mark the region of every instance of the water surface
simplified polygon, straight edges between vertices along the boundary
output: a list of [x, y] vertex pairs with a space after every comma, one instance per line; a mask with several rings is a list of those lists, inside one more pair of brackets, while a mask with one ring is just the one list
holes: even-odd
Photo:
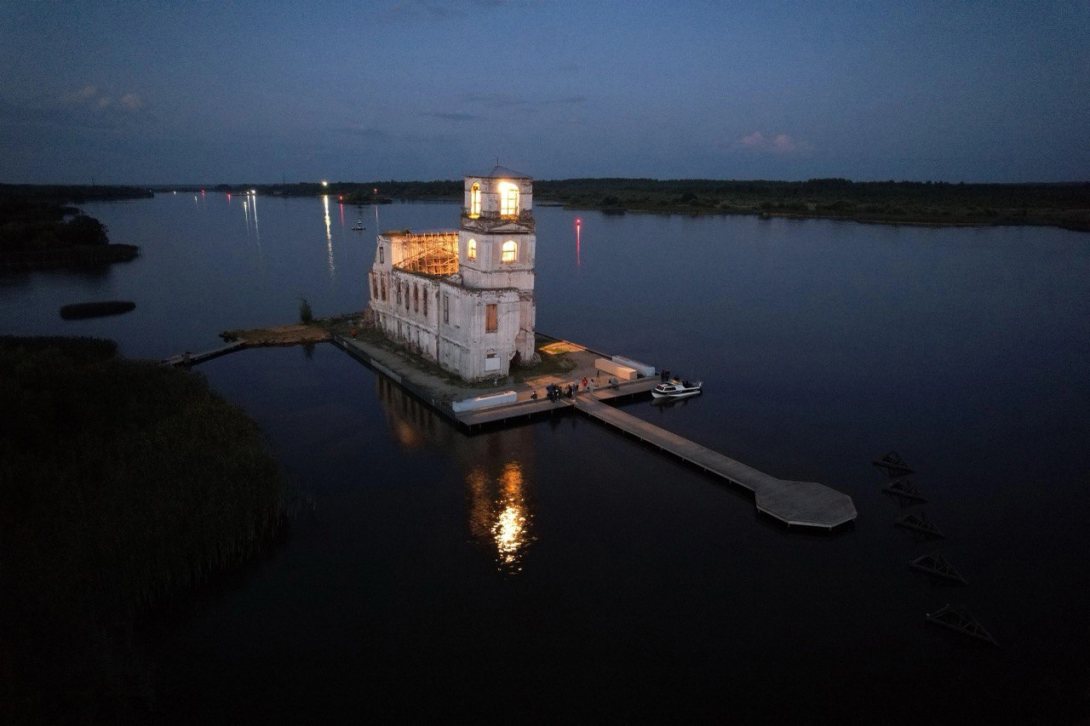
[[[860, 517], [854, 529], [829, 537], [789, 532], [757, 515], [749, 497], [592, 422], [570, 416], [468, 438], [368, 369], [329, 346], [244, 351], [199, 367], [215, 388], [258, 420], [297, 491], [312, 506], [268, 559], [160, 627], [149, 645], [163, 716], [228, 722], [236, 712], [277, 721], [372, 715], [485, 718], [778, 718], [1067, 720], [1085, 710], [1090, 680], [1090, 573], [1087, 568], [1090, 441], [1090, 237], [1036, 228], [931, 229], [830, 222], [581, 213], [538, 208], [538, 329], [705, 379], [705, 395], [667, 408], [635, 403], [627, 410], [780, 477], [821, 481], [853, 495]], [[360, 210], [323, 199], [245, 199], [179, 194], [131, 203], [87, 205], [117, 240], [143, 246], [139, 260], [92, 274], [37, 273], [0, 278], [0, 323], [6, 332], [100, 335], [118, 338], [127, 355], [153, 357], [214, 346], [222, 329], [291, 322], [304, 295], [319, 315], [362, 308], [376, 228], [442, 228], [458, 224], [453, 204], [396, 204]], [[894, 448], [912, 463], [928, 503], [908, 511], [880, 492], [884, 477], [868, 462]], [[949, 602], [971, 608], [1003, 646], [984, 649], [925, 623], [924, 614]], [[941, 549], [969, 580], [967, 587], [940, 586], [907, 569], [910, 558]], [[113, 298], [136, 300], [134, 314], [66, 323], [56, 311], [64, 303]], [[919, 509], [944, 530], [946, 540], [924, 544], [892, 526], [897, 515]]]

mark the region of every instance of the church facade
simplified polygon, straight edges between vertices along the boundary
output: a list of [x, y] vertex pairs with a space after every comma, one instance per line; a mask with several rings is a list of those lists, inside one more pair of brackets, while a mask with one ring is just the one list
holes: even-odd
[[535, 328], [534, 273], [536, 243], [531, 178], [498, 165], [487, 175], [464, 177], [464, 201], [459, 229], [433, 232], [388, 231], [378, 235], [374, 262], [369, 275], [370, 309], [375, 324], [386, 336], [469, 382], [507, 376], [512, 366], [535, 361]]

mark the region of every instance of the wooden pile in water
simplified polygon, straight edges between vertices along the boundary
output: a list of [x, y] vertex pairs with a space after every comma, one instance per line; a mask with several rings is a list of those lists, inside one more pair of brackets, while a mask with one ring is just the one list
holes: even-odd
[[927, 621], [940, 626], [948, 628], [965, 635], [994, 645], [998, 645], [997, 641], [990, 634], [966, 609], [956, 608], [948, 604], [935, 612], [926, 614]]
[[926, 514], [922, 513], [909, 513], [897, 519], [895, 523], [896, 526], [915, 531], [926, 535], [932, 538], [944, 538], [944, 536], [937, 526], [926, 518]]
[[934, 576], [963, 584], [967, 584], [966, 580], [940, 552], [934, 552], [919, 557], [911, 561], [909, 565], [912, 568]]

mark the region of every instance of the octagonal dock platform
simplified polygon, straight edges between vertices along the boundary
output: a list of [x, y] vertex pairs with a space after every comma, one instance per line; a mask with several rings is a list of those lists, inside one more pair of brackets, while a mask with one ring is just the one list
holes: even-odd
[[852, 498], [818, 482], [791, 481], [779, 479], [624, 412], [603, 402], [594, 394], [580, 394], [574, 401], [575, 409], [674, 455], [693, 465], [754, 493], [757, 509], [787, 525], [831, 530], [854, 520], [858, 516]]

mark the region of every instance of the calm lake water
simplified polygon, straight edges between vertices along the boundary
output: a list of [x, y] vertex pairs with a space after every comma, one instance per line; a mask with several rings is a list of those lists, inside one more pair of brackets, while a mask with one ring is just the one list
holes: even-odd
[[[758, 516], [747, 495], [575, 415], [467, 438], [388, 382], [330, 346], [244, 351], [198, 367], [214, 388], [258, 420], [299, 496], [314, 507], [295, 519], [288, 539], [259, 564], [201, 596], [146, 634], [160, 715], [167, 720], [310, 722], [371, 716], [487, 720], [699, 720], [1068, 721], [1088, 713], [1090, 674], [1090, 236], [1051, 228], [929, 229], [828, 222], [584, 213], [538, 208], [538, 330], [705, 379], [705, 395], [668, 408], [634, 403], [625, 409], [780, 477], [821, 481], [853, 496], [860, 516], [855, 528], [827, 537], [788, 531]], [[0, 331], [114, 337], [130, 357], [157, 357], [216, 346], [220, 330], [291, 322], [304, 295], [319, 316], [363, 308], [376, 228], [435, 229], [458, 224], [456, 204], [393, 204], [359, 209], [327, 200], [175, 195], [134, 202], [86, 205], [118, 241], [142, 245], [139, 260], [93, 273], [41, 273], [0, 277]], [[894, 448], [917, 469], [916, 484], [930, 502], [907, 510], [880, 491], [885, 477], [869, 462]], [[990, 649], [925, 623], [924, 614], [948, 603], [968, 607], [1002, 644]], [[101, 299], [132, 299], [138, 308], [124, 317], [62, 322], [60, 304]], [[938, 549], [970, 582], [965, 587], [942, 586], [907, 568], [910, 559]], [[925, 512], [947, 538], [921, 543], [892, 523], [909, 510]]]

